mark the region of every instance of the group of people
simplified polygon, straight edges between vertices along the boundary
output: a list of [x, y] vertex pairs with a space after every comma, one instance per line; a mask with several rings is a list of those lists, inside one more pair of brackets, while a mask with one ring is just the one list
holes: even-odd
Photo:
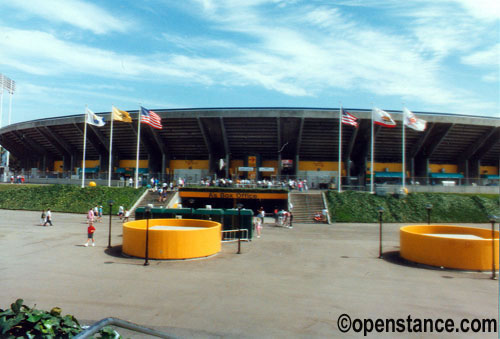
[[124, 209], [124, 207], [120, 205], [119, 207], [118, 214], [120, 221], [124, 222], [128, 222], [129, 220], [130, 214], [130, 210], [126, 209]]
[[24, 175], [16, 175], [18, 176], [11, 175], [10, 178], [10, 183], [13, 184], [15, 183], [20, 184], [24, 184], [25, 180], [25, 179]]
[[[289, 228], [293, 228], [293, 214], [291, 208], [287, 210], [275, 208], [273, 215], [275, 220], [275, 225], [284, 227]], [[262, 230], [262, 227], [264, 223], [266, 213], [263, 207], [261, 207], [257, 210], [257, 214], [253, 220], [254, 228], [257, 233], [257, 238], [260, 238]]]
[[309, 188], [306, 178], [305, 180], [299, 179], [280, 180], [282, 181], [268, 179], [256, 180], [240, 178], [234, 180], [226, 178], [218, 178], [216, 179], [206, 178], [200, 180], [199, 185], [207, 187], [234, 187], [238, 188], [247, 187], [270, 188], [287, 188], [291, 190], [297, 190], [307, 192]]
[[313, 220], [316, 222], [328, 222], [328, 211], [325, 207], [322, 211], [318, 211], [314, 213]]
[[96, 205], [95, 207], [89, 209], [88, 213], [87, 214], [87, 221], [90, 225], [90, 223], [98, 222], [102, 222], [103, 208], [104, 207], [100, 206]]
[[[88, 222], [87, 235], [88, 233], [87, 242], [83, 245], [88, 248], [90, 241], [93, 247], [95, 245], [94, 234], [96, 230], [94, 223], [97, 222], [101, 222], [103, 213], [102, 206], [97, 206], [97, 204], [94, 208], [90, 208], [87, 214], [87, 224]], [[129, 221], [130, 213], [129, 209], [124, 209], [124, 207], [120, 205], [117, 215], [118, 215], [120, 220], [123, 222]]]
[[291, 210], [287, 210], [281, 209], [282, 210], [275, 209], [274, 213], [275, 223], [277, 226], [281, 226], [289, 228], [293, 228], [293, 214]]

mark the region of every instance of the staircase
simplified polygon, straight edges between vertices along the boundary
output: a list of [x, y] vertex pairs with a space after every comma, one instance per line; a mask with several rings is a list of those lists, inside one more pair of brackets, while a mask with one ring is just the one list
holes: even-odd
[[[173, 191], [168, 191], [167, 193], [166, 200], [163, 202], [158, 202], [159, 196], [158, 192], [148, 192], [137, 206], [136, 208], [142, 207], [146, 207], [147, 205], [151, 204], [156, 208], [160, 207], [161, 206], [167, 206], [170, 200], [173, 196], [176, 193]], [[135, 219], [135, 209], [132, 215]]]
[[318, 211], [322, 211], [324, 208], [323, 200], [321, 192], [317, 193], [290, 193], [290, 200], [293, 205], [293, 214], [294, 218], [293, 221], [299, 223], [314, 223], [313, 219], [314, 213]]

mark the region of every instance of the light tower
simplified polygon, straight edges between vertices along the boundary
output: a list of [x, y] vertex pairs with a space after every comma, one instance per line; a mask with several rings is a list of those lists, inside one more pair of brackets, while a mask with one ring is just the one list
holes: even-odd
[[[3, 94], [5, 89], [10, 95], [9, 100], [8, 124], [9, 125], [11, 124], [12, 104], [12, 97], [14, 93], [16, 85], [14, 81], [2, 74], [0, 74], [0, 128], [2, 127], [3, 119]], [[10, 153], [7, 151], [5, 164], [1, 163], [4, 167], [4, 181], [7, 181], [7, 174], [9, 171], [9, 163]]]

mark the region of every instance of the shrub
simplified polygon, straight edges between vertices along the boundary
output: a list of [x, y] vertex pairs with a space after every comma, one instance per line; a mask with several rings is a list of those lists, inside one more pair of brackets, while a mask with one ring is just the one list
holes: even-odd
[[387, 222], [425, 222], [427, 218], [427, 211], [425, 207], [430, 202], [433, 206], [431, 218], [432, 222], [466, 222], [470, 223], [487, 222], [489, 214], [499, 214], [498, 196], [492, 195], [476, 195], [433, 193], [411, 193], [401, 199], [397, 195], [378, 196], [362, 192], [349, 191], [340, 193], [333, 191], [328, 191], [327, 198], [330, 214], [339, 222], [378, 222], [378, 216], [377, 207], [380, 206], [384, 208], [383, 220]]
[[118, 212], [118, 206], [122, 205], [126, 208], [131, 206], [140, 196], [146, 188], [136, 189], [129, 187], [120, 188], [99, 186], [82, 188], [74, 185], [2, 185], [0, 191], [0, 208], [4, 209], [21, 210], [36, 210], [40, 211], [49, 208], [55, 212], [78, 213], [86, 213], [88, 209], [98, 204], [106, 208], [110, 199], [114, 200], [113, 213]]
[[[12, 303], [10, 309], [4, 310], [0, 309], [0, 338], [71, 338], [75, 335], [83, 331], [83, 329], [75, 317], [71, 315], [61, 316], [61, 308], [55, 307], [49, 312], [35, 309], [24, 305], [22, 299], [17, 299], [16, 302]], [[99, 332], [98, 338], [115, 338], [116, 333], [113, 329], [106, 327]]]

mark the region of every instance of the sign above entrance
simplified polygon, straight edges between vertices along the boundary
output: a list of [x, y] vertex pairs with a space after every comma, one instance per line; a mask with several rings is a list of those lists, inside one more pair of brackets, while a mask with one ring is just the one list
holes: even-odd
[[275, 169], [271, 167], [259, 167], [258, 170], [260, 172], [274, 172]]
[[238, 171], [243, 172], [251, 172], [255, 169], [252, 167], [238, 167]]
[[288, 193], [271, 193], [239, 192], [203, 192], [185, 191], [181, 191], [178, 195], [182, 198], [199, 198], [222, 199], [284, 199], [284, 200], [288, 199]]

